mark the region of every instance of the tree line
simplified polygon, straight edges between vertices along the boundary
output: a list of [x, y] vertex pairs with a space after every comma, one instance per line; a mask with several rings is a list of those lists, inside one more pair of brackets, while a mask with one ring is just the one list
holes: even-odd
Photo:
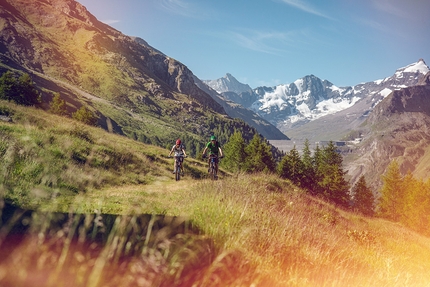
[[376, 213], [381, 217], [392, 221], [399, 222], [412, 229], [425, 235], [430, 236], [430, 178], [426, 181], [415, 178], [409, 170], [404, 176], [400, 171], [400, 166], [397, 160], [393, 160], [389, 165], [386, 172], [382, 177], [383, 185], [380, 191], [379, 208]]
[[283, 155], [280, 161], [272, 159], [269, 144], [256, 134], [251, 141], [246, 142], [239, 132], [235, 132], [223, 148], [225, 158], [220, 165], [232, 172], [243, 172], [247, 173], [260, 172], [267, 172], [276, 173], [281, 177], [289, 180], [312, 195], [320, 197], [341, 207], [354, 210], [368, 216], [376, 216], [400, 223], [422, 234], [430, 235], [430, 179], [425, 181], [414, 178], [411, 172], [402, 176], [397, 160], [393, 161], [382, 176], [383, 185], [378, 192], [374, 192], [368, 185], [363, 175], [353, 186], [345, 179], [346, 173], [342, 167], [343, 158], [332, 141], [325, 146], [317, 146], [312, 153], [309, 143], [306, 139], [301, 155], [295, 147]]
[[308, 140], [305, 141], [303, 151], [301, 155], [295, 147], [282, 156], [281, 160], [276, 160], [273, 156], [269, 143], [256, 134], [248, 144], [239, 132], [235, 132], [223, 149], [225, 157], [221, 165], [228, 170], [232, 172], [243, 172], [247, 173], [262, 172], [266, 172], [277, 173], [281, 178], [288, 179], [296, 185], [306, 190], [311, 194], [322, 197], [341, 206], [347, 207], [351, 205], [350, 187], [345, 178], [346, 173], [343, 169], [342, 164], [342, 156], [336, 151], [336, 147], [333, 142], [329, 142], [326, 146], [322, 147], [317, 146], [313, 153], [310, 149], [310, 145]]
[[[242, 121], [238, 120], [234, 122], [217, 122], [216, 117], [208, 118], [208, 124], [223, 145], [225, 158], [220, 165], [231, 172], [258, 173], [276, 173], [282, 178], [287, 179], [313, 195], [321, 197], [342, 207], [351, 208], [364, 214], [370, 216], [374, 215], [401, 223], [423, 234], [430, 235], [428, 228], [430, 221], [430, 180], [426, 181], [415, 179], [409, 171], [406, 175], [401, 175], [398, 161], [393, 161], [389, 166], [386, 173], [382, 177], [383, 185], [379, 193], [374, 193], [368, 186], [363, 175], [352, 187], [345, 177], [346, 173], [342, 166], [342, 157], [337, 151], [334, 143], [330, 142], [325, 146], [317, 146], [312, 153], [308, 139], [306, 140], [301, 155], [295, 147], [285, 154], [281, 152], [268, 143], [255, 129], [251, 128]], [[37, 105], [41, 103], [41, 93], [36, 87], [29, 74], [25, 73], [17, 75], [10, 71], [6, 71], [0, 78], [0, 99], [11, 101], [21, 105]], [[201, 152], [205, 146], [200, 139], [188, 134], [177, 135], [181, 137], [190, 155], [201, 159]], [[49, 103], [49, 112], [63, 116], [67, 116], [67, 102], [62, 99], [59, 93], [55, 93]], [[83, 106], [70, 115], [74, 119], [90, 125], [96, 125], [97, 121], [96, 115]], [[170, 142], [166, 147], [170, 149]], [[374, 194], [380, 195], [377, 199]]]

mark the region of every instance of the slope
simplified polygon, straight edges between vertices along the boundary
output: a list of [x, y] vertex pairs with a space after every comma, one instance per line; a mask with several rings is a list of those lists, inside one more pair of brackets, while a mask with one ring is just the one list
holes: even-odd
[[[11, 121], [0, 121], [0, 190], [4, 200], [23, 206], [37, 208], [41, 214], [19, 220], [30, 226], [28, 237], [6, 236], [11, 227], [8, 222], [0, 227], [0, 245], [9, 252], [0, 255], [0, 285], [5, 286], [56, 286], [73, 282], [75, 286], [130, 286], [146, 283], [151, 286], [189, 286], [193, 284], [204, 286], [282, 286], [293, 284], [297, 286], [375, 286], [403, 284], [425, 286], [429, 279], [430, 240], [397, 225], [383, 220], [367, 218], [342, 210], [310, 196], [289, 182], [268, 174], [226, 176], [216, 182], [205, 180], [205, 162], [189, 159], [185, 160], [187, 174], [184, 181], [175, 182], [171, 174], [172, 159], [165, 158], [168, 150], [134, 141], [125, 137], [109, 133], [99, 128], [84, 126], [75, 121], [6, 102], [0, 102], [0, 109]], [[196, 231], [191, 234], [180, 233], [171, 235], [169, 230], [183, 228], [171, 217], [178, 218]], [[155, 227], [150, 232], [134, 234], [144, 227], [145, 217]], [[157, 215], [173, 225], [164, 228], [154, 221]], [[59, 226], [52, 225], [59, 211], [64, 213]], [[95, 231], [99, 232], [104, 244], [93, 237]], [[63, 219], [74, 214], [80, 215], [72, 221]], [[86, 217], [81, 226], [75, 219]], [[117, 228], [105, 229], [117, 222]], [[100, 229], [92, 229], [93, 223]], [[21, 275], [15, 276], [18, 269]]]
[[[191, 148], [196, 149], [197, 142], [202, 142], [215, 130], [220, 132], [219, 139], [224, 142], [235, 129], [242, 130], [245, 138], [251, 138], [257, 131], [240, 120], [229, 118], [222, 106], [195, 85], [192, 73], [187, 67], [150, 46], [141, 39], [130, 37], [100, 22], [77, 2], [65, 0], [35, 1], [8, 1], [0, 2], [0, 58], [2, 70], [13, 70], [29, 73], [42, 91], [43, 107], [46, 108], [54, 93], [60, 92], [61, 97], [67, 101], [69, 115], [84, 105], [88, 107], [99, 116], [99, 125], [112, 131], [145, 142], [165, 146], [175, 138], [181, 136], [189, 139]], [[207, 119], [214, 119], [209, 125]]]
[[350, 176], [354, 179], [363, 174], [377, 188], [381, 183], [379, 176], [384, 173], [386, 168], [391, 161], [395, 160], [399, 161], [401, 172], [404, 174], [409, 171], [419, 178], [425, 179], [429, 177], [428, 161], [430, 141], [429, 127], [430, 123], [430, 87], [426, 81], [428, 74], [419, 85], [394, 91], [376, 106], [362, 126], [355, 130], [354, 134], [361, 134], [363, 139], [361, 143], [347, 154], [345, 160]]

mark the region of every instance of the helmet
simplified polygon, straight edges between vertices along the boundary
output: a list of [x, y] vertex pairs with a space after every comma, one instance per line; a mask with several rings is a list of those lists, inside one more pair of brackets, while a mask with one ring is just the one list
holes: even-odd
[[181, 140], [179, 139], [176, 140], [176, 145], [180, 145], [181, 144]]
[[218, 139], [215, 137], [217, 136], [212, 135], [210, 138], [211, 141], [214, 140]]

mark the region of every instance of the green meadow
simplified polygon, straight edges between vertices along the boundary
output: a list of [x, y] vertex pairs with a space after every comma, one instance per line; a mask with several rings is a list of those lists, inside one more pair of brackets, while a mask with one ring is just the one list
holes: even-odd
[[233, 174], [223, 171], [218, 181], [207, 179], [206, 162], [191, 158], [185, 160], [185, 177], [177, 183], [172, 176], [173, 159], [167, 157], [169, 150], [149, 145], [34, 108], [18, 106], [8, 102], [0, 101], [0, 114], [5, 118], [0, 123], [0, 189], [3, 209], [0, 230], [0, 286], [303, 286], [430, 286], [430, 239], [412, 231], [397, 223], [374, 217], [366, 217], [337, 207], [300, 189], [289, 181], [267, 173], [245, 174]]

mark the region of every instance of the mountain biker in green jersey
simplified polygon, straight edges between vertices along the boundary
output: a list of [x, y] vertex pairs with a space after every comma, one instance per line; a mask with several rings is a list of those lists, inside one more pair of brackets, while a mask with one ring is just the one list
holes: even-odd
[[206, 156], [206, 152], [208, 152], [209, 156], [208, 163], [209, 167], [208, 168], [208, 172], [210, 172], [210, 162], [211, 156], [215, 156], [216, 158], [215, 165], [217, 174], [218, 172], [218, 158], [222, 158], [223, 157], [223, 153], [220, 145], [218, 141], [217, 140], [216, 136], [212, 135], [209, 142], [207, 143], [205, 148], [203, 151], [203, 158], [207, 157]]

